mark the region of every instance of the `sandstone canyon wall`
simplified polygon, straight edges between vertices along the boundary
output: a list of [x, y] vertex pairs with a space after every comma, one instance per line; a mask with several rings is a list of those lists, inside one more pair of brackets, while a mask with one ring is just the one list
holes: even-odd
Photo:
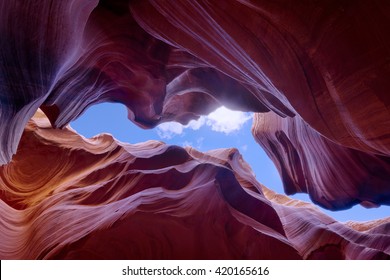
[[22, 1], [0, 0], [0, 175], [1, 201], [0, 229], [3, 237], [0, 243], [0, 258], [6, 259], [67, 258], [138, 259], [203, 259], [237, 258], [266, 259], [385, 259], [390, 255], [390, 218], [363, 223], [340, 223], [323, 214], [317, 207], [275, 193], [258, 183], [236, 149], [222, 149], [205, 153], [151, 141], [134, 145], [123, 144], [105, 134], [89, 139], [82, 137], [66, 125], [92, 105], [103, 102], [120, 102], [127, 106], [129, 119], [145, 129], [173, 119], [184, 124], [223, 105], [232, 109], [255, 112], [252, 133], [278, 168], [287, 194], [307, 192], [315, 204], [334, 210], [344, 209], [359, 203], [367, 207], [390, 205], [390, 40], [390, 4], [386, 1], [203, 1], [79, 1]]

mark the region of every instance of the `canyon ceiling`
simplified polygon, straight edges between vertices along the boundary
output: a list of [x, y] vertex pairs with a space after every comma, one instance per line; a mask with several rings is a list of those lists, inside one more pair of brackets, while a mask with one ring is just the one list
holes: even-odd
[[256, 0], [202, 1], [135, 1], [55, 0], [27, 1], [0, 0], [0, 205], [0, 259], [329, 259], [390, 259], [390, 217], [374, 221], [341, 223], [327, 216], [316, 206], [275, 193], [255, 179], [250, 167], [235, 148], [203, 152], [153, 141], [133, 145], [121, 143], [106, 133], [86, 140], [67, 125], [92, 105], [104, 102], [119, 102], [128, 107], [128, 119], [146, 130], [169, 120], [185, 124], [222, 106], [236, 110], [255, 113], [252, 128], [254, 138], [274, 162], [281, 176], [286, 194], [308, 193], [313, 203], [332, 210], [341, 210], [360, 204], [367, 208], [390, 204], [390, 1], [268, 1]]

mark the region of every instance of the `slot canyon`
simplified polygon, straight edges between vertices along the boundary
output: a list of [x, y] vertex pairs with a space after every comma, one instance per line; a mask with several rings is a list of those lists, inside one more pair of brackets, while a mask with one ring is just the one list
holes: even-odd
[[[183, 1], [163, 0], [50, 0], [30, 1], [0, 0], [0, 259], [363, 259], [390, 259], [390, 217], [368, 221], [338, 221], [324, 213], [321, 208], [339, 212], [359, 204], [366, 208], [390, 206], [390, 1], [274, 0]], [[144, 129], [151, 129], [163, 123], [175, 121], [184, 125], [221, 107], [253, 113], [252, 136], [276, 166], [282, 180], [285, 193], [277, 193], [255, 176], [237, 148], [224, 148], [202, 152], [192, 147], [182, 147], [153, 140], [136, 144], [122, 143], [107, 133], [86, 139], [69, 125], [93, 105], [105, 102], [120, 103], [127, 107], [129, 121]], [[288, 196], [307, 192], [312, 202], [304, 202]]]

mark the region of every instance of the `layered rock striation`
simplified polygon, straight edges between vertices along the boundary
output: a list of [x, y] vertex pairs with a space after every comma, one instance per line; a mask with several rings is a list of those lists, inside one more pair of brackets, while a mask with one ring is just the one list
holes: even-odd
[[255, 138], [275, 164], [281, 176], [286, 193], [293, 194], [300, 192], [308, 193], [313, 201], [325, 208], [334, 210], [348, 208], [358, 203], [367, 208], [376, 207], [382, 204], [388, 205], [390, 200], [390, 163], [389, 158], [367, 153], [340, 145], [329, 140], [314, 130], [304, 121], [300, 117], [288, 118], [281, 118], [273, 112], [262, 114], [255, 114], [252, 131]]
[[2, 241], [0, 245], [0, 259], [250, 259], [385, 259], [390, 257], [390, 236], [388, 230], [390, 218], [367, 223], [340, 223], [325, 215], [315, 206], [274, 193], [256, 181], [250, 168], [236, 149], [221, 149], [202, 153], [193, 149], [167, 145], [161, 142], [151, 141], [134, 145], [120, 143], [109, 135], [103, 134], [90, 139], [83, 138], [70, 128], [54, 129], [43, 113], [38, 112], [25, 129], [16, 155], [11, 163], [0, 168], [0, 174], [2, 190], [0, 204]]
[[[5, 237], [0, 252], [2, 258], [215, 258], [237, 258], [388, 258], [388, 219], [363, 225], [337, 223], [311, 206], [274, 194], [257, 183], [235, 149], [212, 151], [205, 154], [153, 142], [132, 146], [120, 144], [106, 135], [91, 139], [82, 138], [65, 126], [90, 106], [103, 102], [119, 102], [127, 106], [129, 119], [144, 128], [151, 128], [163, 122], [175, 120], [184, 124], [223, 105], [229, 108], [256, 113], [252, 131], [255, 138], [275, 163], [282, 177], [286, 193], [307, 192], [315, 203], [332, 210], [344, 209], [359, 203], [367, 207], [390, 205], [390, 110], [390, 66], [390, 4], [385, 1], [262, 1], [173, 1], [82, 0], [25, 2], [2, 0], [0, 4], [0, 147], [1, 181], [1, 230]], [[193, 245], [186, 244], [181, 236], [190, 235], [203, 222], [204, 240], [192, 234]], [[103, 244], [99, 250], [98, 238], [120, 242], [111, 249]], [[51, 123], [40, 115], [28, 123], [39, 107]], [[206, 243], [217, 246], [212, 250], [206, 248]], [[228, 238], [236, 238], [231, 247]], [[272, 245], [276, 252], [265, 250]], [[121, 247], [130, 248], [119, 254]], [[157, 228], [166, 235], [157, 235]], [[207, 214], [210, 220], [201, 219]]]

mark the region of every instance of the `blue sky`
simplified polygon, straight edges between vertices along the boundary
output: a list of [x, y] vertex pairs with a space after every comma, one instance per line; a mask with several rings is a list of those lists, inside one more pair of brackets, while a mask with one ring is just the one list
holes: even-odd
[[[177, 123], [166, 123], [161, 125], [154, 129], [148, 130], [141, 129], [127, 119], [127, 110], [122, 104], [104, 103], [90, 107], [81, 117], [71, 123], [71, 127], [80, 134], [88, 138], [101, 133], [107, 133], [111, 134], [120, 141], [134, 144], [150, 140], [157, 140], [165, 142], [169, 144], [184, 146], [189, 145], [201, 151], [205, 151], [214, 149], [234, 147], [239, 149], [244, 158], [251, 166], [256, 176], [257, 180], [269, 188], [279, 193], [284, 193], [281, 181], [278, 173], [272, 162], [253, 138], [250, 131], [252, 122], [252, 114], [248, 113], [228, 111], [226, 108], [219, 108], [208, 116], [204, 117], [197, 121], [193, 121], [185, 127]], [[322, 210], [329, 215], [340, 221], [345, 221], [349, 220], [362, 221], [377, 219], [390, 216], [390, 206], [384, 206], [372, 209], [366, 209], [358, 205], [350, 209], [336, 212]], [[307, 194], [298, 194], [292, 197], [309, 202]]]

